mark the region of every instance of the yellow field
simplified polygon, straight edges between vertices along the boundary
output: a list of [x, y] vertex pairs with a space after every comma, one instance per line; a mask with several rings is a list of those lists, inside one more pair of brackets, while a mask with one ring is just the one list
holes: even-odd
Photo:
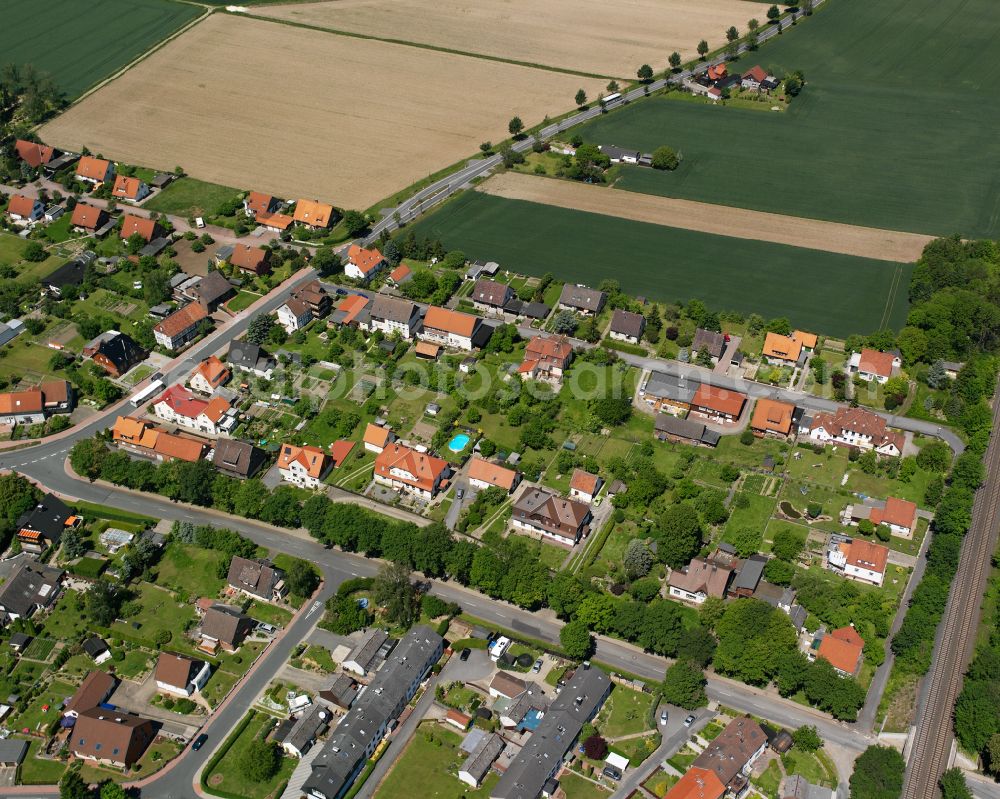
[[581, 85], [595, 97], [601, 81], [399, 45], [337, 35], [217, 13], [42, 128], [41, 138], [52, 145], [76, 149], [84, 146], [107, 157], [167, 170], [179, 165], [194, 177], [221, 184], [270, 192], [283, 197], [315, 197], [346, 208], [363, 208], [476, 150], [483, 140], [504, 140], [509, 118], [517, 113], [529, 127], [566, 108]]
[[751, 16], [765, 22], [766, 6], [739, 0], [622, 0], [613, 3], [599, 0], [498, 0], [333, 0], [326, 2], [253, 7], [251, 13], [333, 29], [407, 41], [601, 75], [635, 78], [637, 67], [647, 62], [660, 72], [667, 67], [666, 58], [675, 50], [687, 59], [695, 55], [698, 42], [704, 38], [713, 48], [725, 43], [725, 31], [733, 24], [743, 33]]

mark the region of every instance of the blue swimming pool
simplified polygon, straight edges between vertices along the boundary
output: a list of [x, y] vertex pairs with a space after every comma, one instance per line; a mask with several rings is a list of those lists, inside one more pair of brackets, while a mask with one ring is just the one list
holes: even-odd
[[455, 435], [448, 443], [448, 449], [455, 453], [458, 453], [464, 450], [468, 445], [470, 441], [470, 436], [464, 433], [460, 433]]

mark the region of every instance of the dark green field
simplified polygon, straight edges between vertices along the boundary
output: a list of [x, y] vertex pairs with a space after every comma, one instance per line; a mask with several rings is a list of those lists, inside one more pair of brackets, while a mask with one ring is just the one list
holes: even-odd
[[653, 99], [607, 115], [579, 129], [587, 140], [650, 151], [664, 142], [682, 151], [686, 161], [674, 175], [627, 167], [619, 188], [868, 226], [943, 235], [955, 233], [975, 237], [1000, 237], [1000, 103], [996, 100], [1000, 69], [1000, 17], [995, 0], [830, 0], [814, 16], [736, 63], [741, 71], [758, 62], [766, 68], [803, 70], [809, 84], [786, 113], [781, 114]]
[[0, 26], [0, 63], [30, 64], [39, 70], [50, 74], [71, 100], [128, 63], [202, 12], [199, 7], [168, 0], [4, 0], [0, 12], [3, 22]]
[[549, 271], [559, 279], [596, 285], [605, 278], [617, 279], [625, 292], [659, 301], [683, 301], [698, 297], [712, 309], [759, 313], [766, 317], [787, 317], [795, 326], [837, 336], [869, 332], [887, 326], [897, 329], [903, 325], [907, 310], [907, 292], [912, 266], [755, 241], [718, 236], [492, 196], [469, 191], [413, 226], [417, 235], [440, 238], [448, 249], [462, 249], [470, 259], [494, 260], [514, 272], [540, 276]]

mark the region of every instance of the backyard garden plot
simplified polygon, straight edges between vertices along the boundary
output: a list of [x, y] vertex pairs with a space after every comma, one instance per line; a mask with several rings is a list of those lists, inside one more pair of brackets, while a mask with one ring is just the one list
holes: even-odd
[[123, 67], [201, 13], [199, 6], [168, 0], [94, 0], [84, 3], [73, 0], [52, 0], [43, 4], [32, 0], [7, 0], [3, 5], [4, 24], [0, 28], [0, 48], [5, 63], [29, 65], [50, 74], [69, 99], [73, 99], [98, 82]]
[[[786, 113], [774, 114], [654, 98], [602, 117], [578, 129], [585, 140], [649, 151], [665, 143], [684, 153], [684, 162], [674, 174], [626, 166], [617, 188], [896, 230], [992, 237], [1000, 235], [1000, 186], [993, 171], [981, 167], [1000, 158], [1000, 140], [993, 134], [1000, 123], [1000, 104], [991, 101], [1000, 69], [996, 43], [1000, 38], [1000, 19], [991, 0], [967, 0], [960, 10], [936, 0], [890, 0], [878, 3], [830, 2], [807, 21], [740, 60], [733, 69], [744, 70], [756, 63], [782, 70], [803, 70], [807, 86]], [[927, 44], [933, 41], [934, 69], [927, 71]], [[987, 58], [968, 59], [968, 53], [983, 53]]]
[[[217, 14], [205, 20], [43, 128], [40, 135], [53, 145], [75, 148], [86, 146], [109, 157], [169, 170], [179, 164], [194, 177], [226, 186], [251, 187], [285, 197], [317, 197], [343, 207], [365, 207], [476, 150], [481, 141], [505, 138], [508, 120], [516, 113], [530, 126], [566, 104], [581, 85], [594, 96], [604, 82], [434, 51], [326, 33], [272, 22]], [[246, 79], [247, 53], [254, 53], [253, 79]], [[118, 110], [126, 105], [131, 112], [123, 116]]]
[[[511, 0], [497, 4], [476, 3], [469, 0], [337, 0], [333, 2], [298, 3], [255, 9], [252, 13], [330, 29], [419, 44], [584, 73], [631, 78], [643, 62], [662, 68], [670, 52], [679, 51], [685, 59], [693, 57], [699, 40], [706, 39], [713, 48], [725, 43], [724, 33], [732, 24], [742, 28], [755, 11], [739, 0], [723, 0], [708, 5], [691, 0], [627, 0], [612, 5], [595, 0], [550, 0], [542, 4], [526, 0]], [[572, 95], [565, 96], [563, 106], [568, 106]]]
[[461, 249], [471, 258], [499, 261], [506, 269], [535, 276], [550, 272], [559, 278], [595, 286], [607, 277], [618, 280], [624, 292], [659, 301], [704, 300], [711, 308], [790, 318], [791, 324], [833, 335], [869, 332], [884, 327], [900, 328], [905, 321], [911, 266], [757, 241], [730, 238], [516, 200], [508, 200], [470, 191], [413, 226], [417, 234], [441, 239], [447, 249]]

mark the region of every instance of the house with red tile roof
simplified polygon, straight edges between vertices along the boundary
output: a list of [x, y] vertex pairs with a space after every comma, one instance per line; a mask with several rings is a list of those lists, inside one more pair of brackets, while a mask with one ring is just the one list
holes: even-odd
[[114, 162], [90, 156], [82, 156], [77, 164], [76, 179], [96, 185], [107, 183], [114, 176], [115, 170]]
[[267, 230], [278, 233], [285, 231], [294, 224], [294, 220], [292, 216], [280, 213], [265, 213], [261, 212], [257, 214], [255, 222]]
[[696, 604], [703, 604], [708, 597], [724, 598], [734, 571], [727, 566], [701, 558], [694, 558], [685, 568], [672, 570], [667, 582], [670, 596]]
[[412, 278], [412, 270], [406, 264], [401, 264], [391, 271], [387, 279], [388, 283], [393, 286], [398, 287]]
[[161, 419], [209, 436], [217, 436], [232, 429], [235, 425], [236, 419], [235, 415], [230, 413], [230, 403], [222, 397], [216, 396], [206, 400], [193, 394], [180, 384], [176, 384], [167, 388], [153, 403], [153, 412]]
[[71, 227], [75, 229], [91, 233], [95, 232], [106, 223], [108, 216], [105, 210], [79, 201], [74, 208], [71, 217]]
[[244, 244], [235, 244], [228, 262], [241, 271], [259, 275], [268, 274], [271, 270], [271, 250], [259, 247], [254, 247]]
[[127, 214], [122, 217], [119, 235], [122, 240], [128, 240], [132, 235], [137, 234], [141, 236], [143, 240], [148, 243], [162, 234], [162, 230], [156, 222], [152, 219], [131, 214]]
[[767, 437], [783, 439], [791, 436], [795, 409], [793, 404], [762, 398], [757, 401], [751, 421], [751, 430], [759, 437]]
[[47, 164], [55, 157], [56, 149], [43, 144], [26, 140], [18, 139], [15, 143], [15, 151], [18, 157], [30, 166], [35, 169]]
[[827, 550], [827, 563], [832, 570], [841, 572], [849, 578], [879, 586], [883, 583], [888, 561], [889, 548], [861, 539], [845, 539], [841, 536], [832, 538]]
[[901, 366], [902, 362], [899, 354], [891, 352], [884, 352], [864, 347], [860, 352], [852, 353], [847, 365], [849, 371], [857, 374], [859, 378], [868, 382], [876, 382], [883, 384], [887, 382]]
[[690, 413], [695, 415], [704, 417], [710, 421], [721, 423], [732, 423], [740, 418], [748, 397], [740, 392], [700, 383], [692, 400]]
[[816, 656], [829, 662], [841, 676], [856, 677], [862, 664], [864, 641], [852, 626], [847, 626], [828, 632], [822, 637]]
[[798, 330], [793, 330], [791, 337], [793, 340], [799, 342], [804, 350], [810, 353], [814, 352], [818, 343], [818, 335], [814, 333]]
[[257, 218], [259, 214], [266, 216], [276, 211], [279, 204], [276, 198], [268, 194], [255, 191], [251, 191], [243, 201], [244, 213], [251, 218]]
[[344, 268], [345, 275], [359, 281], [368, 281], [379, 271], [384, 267], [386, 263], [383, 254], [376, 248], [364, 248], [353, 243], [348, 249], [347, 262]]
[[192, 389], [203, 394], [210, 395], [214, 393], [216, 389], [226, 384], [231, 377], [231, 372], [217, 356], [213, 355], [200, 362], [191, 375], [188, 382]]
[[418, 335], [420, 339], [452, 348], [470, 351], [474, 348], [473, 341], [480, 324], [480, 319], [472, 315], [436, 306], [429, 306], [425, 314], [422, 328]]
[[387, 444], [375, 459], [374, 476], [375, 482], [426, 500], [431, 500], [447, 485], [451, 472], [450, 464], [445, 460], [403, 445], [397, 442]]
[[[874, 412], [861, 408], [848, 408], [840, 407], [833, 413], [818, 413], [808, 423], [808, 432], [810, 439], [822, 443], [840, 444], [857, 448], [863, 451], [873, 449], [880, 455], [896, 457], [901, 456], [905, 443], [905, 437], [902, 432], [888, 428], [886, 420]], [[801, 426], [799, 432], [805, 432]]]
[[573, 347], [565, 336], [536, 336], [530, 340], [526, 348], [523, 360], [518, 369], [518, 373], [524, 378], [548, 383], [557, 389], [561, 386], [562, 377], [574, 356]]
[[381, 453], [387, 445], [395, 440], [395, 435], [391, 429], [371, 423], [369, 423], [366, 428], [363, 438], [365, 449], [377, 453]]
[[370, 305], [371, 301], [367, 296], [357, 294], [347, 296], [337, 304], [331, 321], [335, 324], [339, 324], [367, 328], [370, 317]]
[[758, 90], [763, 82], [767, 79], [768, 75], [766, 71], [759, 65], [755, 65], [742, 75], [741, 88], [752, 90]]
[[192, 302], [171, 314], [153, 327], [154, 337], [158, 344], [168, 350], [176, 350], [196, 337], [199, 325], [202, 321], [208, 318], [208, 314], [200, 303]]
[[510, 494], [520, 482], [520, 474], [516, 471], [499, 465], [478, 456], [473, 456], [469, 461], [467, 477], [471, 486], [481, 489], [492, 487], [498, 487]]
[[664, 799], [722, 799], [726, 792], [726, 788], [714, 771], [692, 766], [684, 774], [665, 795]]
[[298, 446], [286, 443], [281, 446], [278, 462], [279, 471], [283, 480], [308, 488], [316, 489], [320, 487], [324, 478], [332, 466], [332, 462], [328, 455], [320, 448], [313, 446]]
[[334, 442], [330, 445], [330, 455], [334, 468], [340, 468], [355, 446], [355, 442], [341, 439]]
[[851, 504], [845, 510], [846, 521], [851, 524], [857, 525], [863, 520], [868, 520], [875, 526], [885, 524], [889, 529], [891, 534], [902, 538], [911, 539], [916, 529], [918, 518], [918, 507], [915, 503], [894, 497], [888, 497], [882, 507], [863, 504]]
[[133, 202], [138, 202], [146, 198], [150, 193], [150, 189], [148, 185], [139, 179], [118, 174], [115, 179], [111, 194], [115, 199]]
[[333, 206], [316, 200], [300, 199], [296, 203], [293, 218], [295, 222], [314, 229], [328, 228], [335, 214]]
[[575, 499], [588, 503], [592, 503], [604, 481], [597, 475], [581, 469], [575, 468], [571, 476], [570, 485], [570, 496]]
[[21, 225], [33, 224], [44, 217], [44, 205], [36, 198], [32, 198], [19, 194], [15, 194], [10, 196], [6, 214], [15, 223]]

